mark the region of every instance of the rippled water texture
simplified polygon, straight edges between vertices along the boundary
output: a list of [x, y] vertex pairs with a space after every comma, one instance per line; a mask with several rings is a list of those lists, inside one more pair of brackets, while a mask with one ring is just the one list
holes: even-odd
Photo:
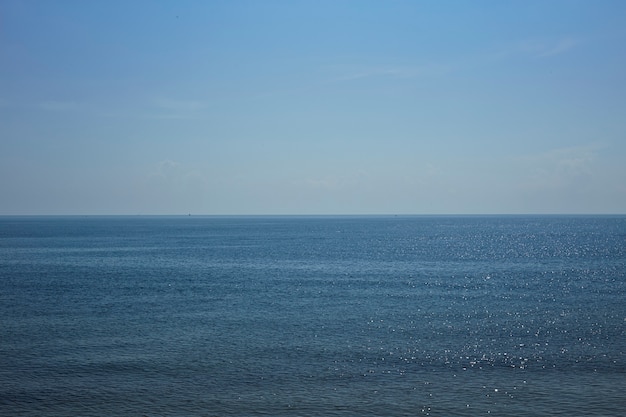
[[626, 407], [626, 216], [444, 217], [191, 217], [0, 217], [0, 415], [15, 416], [405, 416], [412, 415], [457, 416], [493, 415], [502, 416], [624, 416]]

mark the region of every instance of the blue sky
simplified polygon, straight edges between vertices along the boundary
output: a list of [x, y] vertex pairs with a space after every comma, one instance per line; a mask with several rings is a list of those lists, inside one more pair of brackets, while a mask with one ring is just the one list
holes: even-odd
[[371, 214], [626, 213], [626, 2], [620, 1], [182, 1], [3, 1], [0, 9], [0, 214]]

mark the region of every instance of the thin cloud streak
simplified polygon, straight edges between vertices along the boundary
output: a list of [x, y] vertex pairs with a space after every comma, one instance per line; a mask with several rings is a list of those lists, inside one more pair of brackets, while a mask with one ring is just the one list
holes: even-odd
[[348, 70], [344, 70], [345, 74], [334, 78], [329, 82], [343, 82], [374, 78], [405, 79], [439, 76], [462, 71], [471, 68], [490, 66], [503, 61], [509, 60], [521, 54], [535, 58], [548, 58], [567, 53], [585, 43], [581, 38], [570, 36], [564, 36], [556, 39], [530, 39], [513, 43], [497, 51], [458, 57], [451, 57], [448, 62], [443, 62], [419, 66], [383, 66]]
[[427, 65], [425, 66], [397, 66], [381, 67], [367, 68], [350, 72], [331, 80], [333, 82], [337, 82], [357, 80], [361, 79], [378, 77], [393, 78], [413, 78], [425, 76], [433, 76], [445, 74], [451, 70], [448, 66], [440, 65]]
[[519, 50], [522, 52], [531, 54], [535, 58], [546, 58], [566, 53], [577, 47], [583, 43], [582, 40], [569, 36], [568, 36], [557, 39], [553, 39], [549, 40], [543, 39], [526, 40], [519, 43]]
[[138, 117], [147, 119], [158, 120], [175, 120], [196, 119], [200, 118], [208, 106], [208, 102], [197, 100], [185, 100], [166, 98], [160, 97], [152, 100], [143, 106], [150, 110], [137, 113]]
[[189, 112], [198, 111], [206, 108], [206, 103], [201, 101], [193, 100], [177, 100], [166, 98], [159, 98], [154, 101], [154, 105], [159, 108], [175, 111], [185, 111]]
[[528, 188], [544, 189], [549, 188], [569, 187], [578, 184], [583, 180], [587, 180], [593, 177], [595, 172], [601, 146], [593, 144], [584, 146], [567, 147], [550, 150], [539, 154], [522, 157], [518, 159], [527, 169], [526, 179], [523, 185]]
[[63, 112], [68, 111], [74, 111], [84, 107], [73, 101], [45, 101], [38, 104], [39, 107], [44, 110], [49, 111]]

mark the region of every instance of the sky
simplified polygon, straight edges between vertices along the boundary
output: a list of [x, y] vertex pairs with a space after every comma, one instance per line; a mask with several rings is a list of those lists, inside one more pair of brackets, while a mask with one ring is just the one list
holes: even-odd
[[127, 1], [1, 0], [0, 5], [0, 215], [43, 214], [530, 214], [626, 214], [626, 2], [620, 0], [404, 1], [399, 0]]

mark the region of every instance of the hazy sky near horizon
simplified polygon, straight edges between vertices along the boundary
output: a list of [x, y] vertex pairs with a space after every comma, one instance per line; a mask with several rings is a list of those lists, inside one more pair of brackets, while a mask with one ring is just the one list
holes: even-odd
[[626, 1], [479, 1], [138, 1], [57, 1], [3, 0], [0, 6], [0, 214], [398, 214], [515, 213], [626, 213]]

